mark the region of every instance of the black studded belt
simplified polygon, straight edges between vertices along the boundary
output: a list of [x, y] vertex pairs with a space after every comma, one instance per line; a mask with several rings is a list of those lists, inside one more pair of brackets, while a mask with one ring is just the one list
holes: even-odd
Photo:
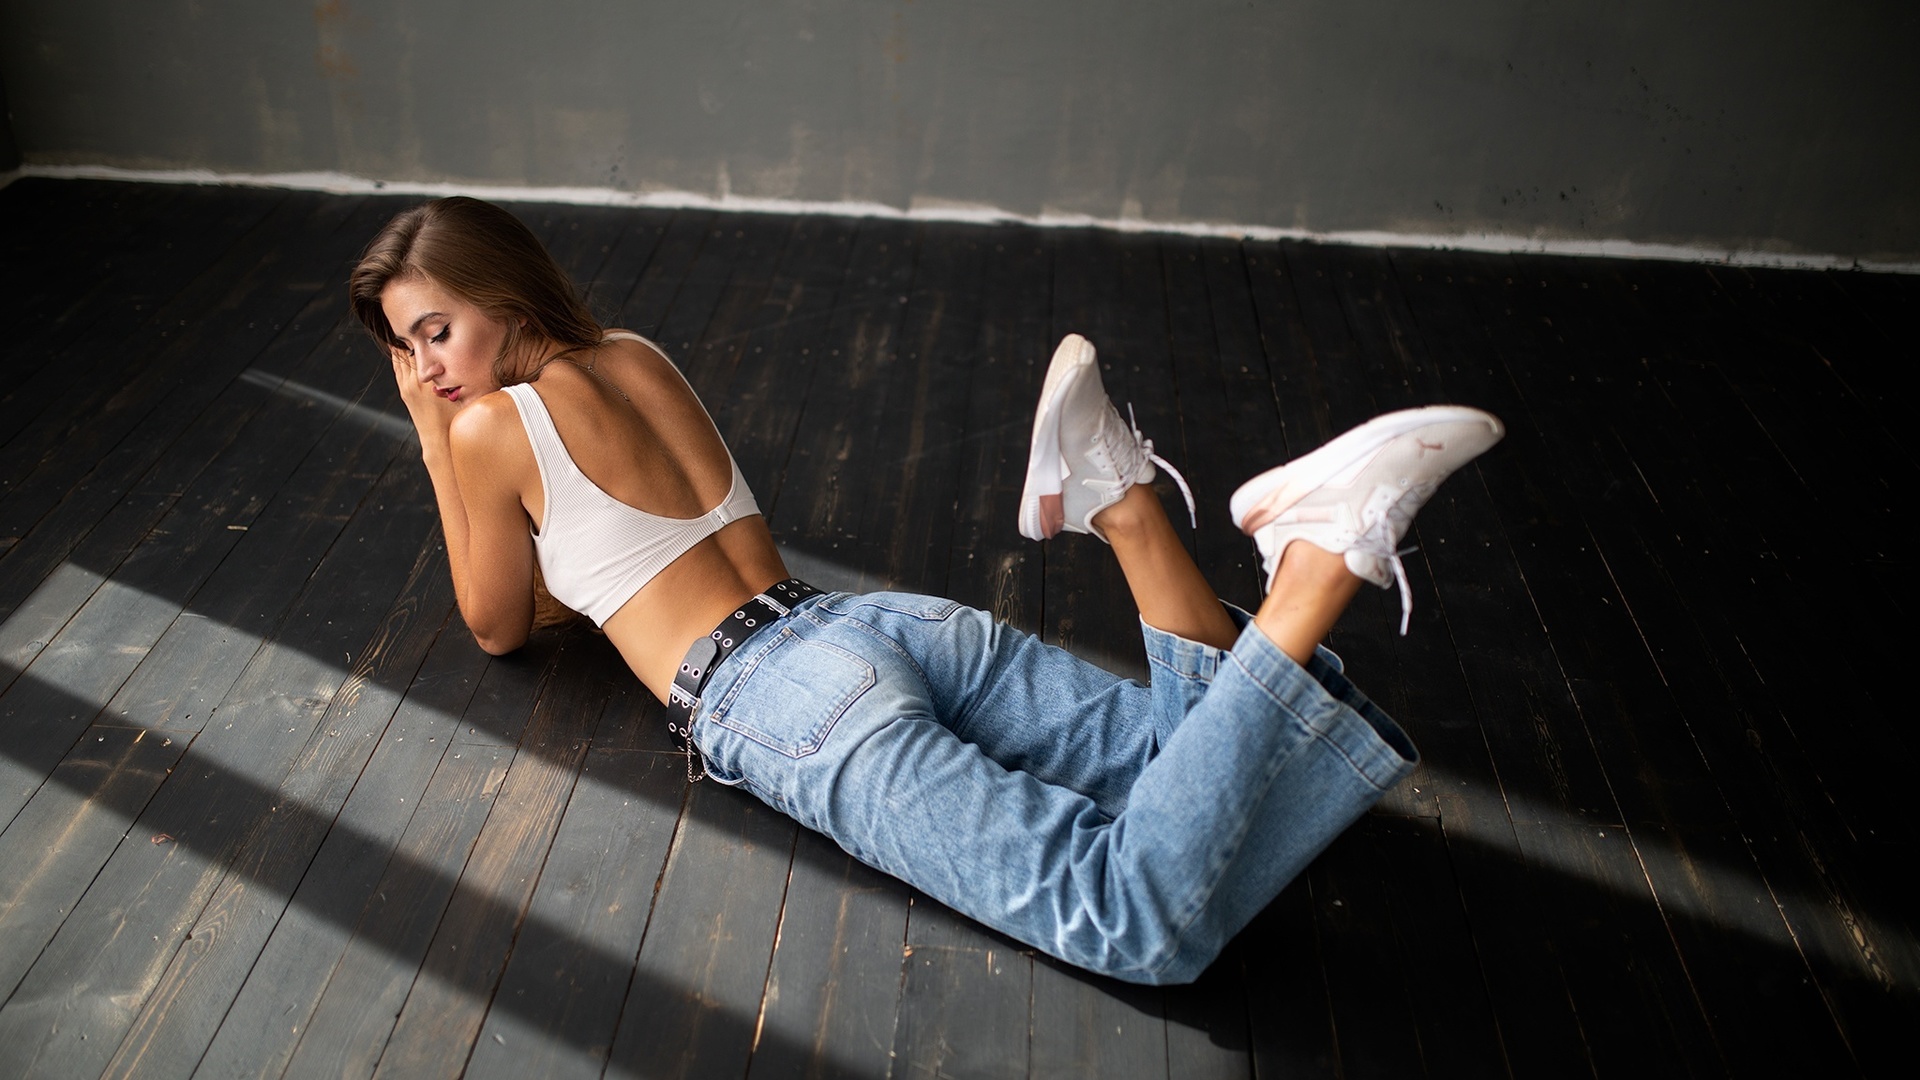
[[666, 713], [670, 730], [687, 743], [691, 779], [691, 725], [703, 691], [714, 669], [756, 630], [787, 615], [793, 606], [822, 591], [796, 578], [791, 578], [769, 588], [745, 603], [720, 623], [712, 632], [691, 645], [676, 673], [666, 706]]

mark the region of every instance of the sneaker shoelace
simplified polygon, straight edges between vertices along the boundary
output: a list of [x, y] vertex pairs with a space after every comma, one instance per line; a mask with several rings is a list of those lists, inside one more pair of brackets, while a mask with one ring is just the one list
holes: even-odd
[[1419, 510], [1437, 489], [1438, 484], [1422, 484], [1414, 487], [1382, 509], [1367, 507], [1362, 512], [1362, 529], [1352, 546], [1353, 550], [1382, 559], [1388, 564], [1398, 588], [1402, 605], [1402, 618], [1399, 632], [1402, 637], [1408, 634], [1413, 599], [1409, 579], [1401, 557], [1419, 550], [1413, 546], [1398, 548], [1397, 538], [1406, 534]]
[[1180, 489], [1189, 512], [1191, 527], [1197, 530], [1197, 506], [1189, 485], [1180, 472], [1165, 459], [1154, 452], [1152, 440], [1146, 438], [1138, 427], [1132, 404], [1128, 404], [1128, 424], [1132, 443], [1145, 458], [1166, 471]]

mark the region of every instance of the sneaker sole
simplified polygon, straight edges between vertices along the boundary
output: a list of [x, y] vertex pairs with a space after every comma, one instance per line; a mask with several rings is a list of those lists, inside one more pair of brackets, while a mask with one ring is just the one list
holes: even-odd
[[1027, 472], [1021, 500], [1019, 532], [1028, 539], [1045, 540], [1057, 535], [1065, 525], [1062, 495], [1061, 458], [1058, 441], [1061, 399], [1074, 378], [1094, 362], [1095, 348], [1079, 334], [1068, 334], [1056, 349], [1045, 377], [1035, 418]]
[[1488, 448], [1504, 436], [1504, 427], [1496, 417], [1477, 409], [1463, 406], [1431, 406], [1383, 414], [1339, 436], [1312, 452], [1252, 478], [1235, 491], [1229, 503], [1233, 522], [1249, 536], [1363, 457], [1405, 435], [1436, 424], [1486, 424], [1492, 435]]

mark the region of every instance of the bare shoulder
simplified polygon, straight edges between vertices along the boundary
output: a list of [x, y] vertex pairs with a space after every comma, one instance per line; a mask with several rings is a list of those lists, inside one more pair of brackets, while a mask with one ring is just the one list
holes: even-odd
[[497, 461], [511, 460], [532, 453], [517, 406], [505, 391], [495, 391], [471, 401], [455, 415], [449, 429], [450, 440], [456, 451], [473, 458]]
[[[657, 378], [670, 372], [678, 375], [678, 369], [667, 356], [663, 348], [649, 339], [630, 337], [617, 337], [602, 342], [598, 350], [599, 358], [610, 361], [612, 366]], [[632, 334], [632, 331], [610, 331], [609, 333]]]
[[645, 399], [658, 405], [676, 404], [689, 410], [699, 406], [698, 399], [686, 375], [670, 359], [661, 347], [650, 341], [623, 337], [604, 341], [596, 352], [595, 369], [615, 382], [633, 400]]
[[603, 339], [600, 348], [622, 355], [646, 355], [663, 360], [667, 359], [665, 348], [651, 339], [634, 331], [616, 328], [611, 328], [603, 332], [608, 336]]

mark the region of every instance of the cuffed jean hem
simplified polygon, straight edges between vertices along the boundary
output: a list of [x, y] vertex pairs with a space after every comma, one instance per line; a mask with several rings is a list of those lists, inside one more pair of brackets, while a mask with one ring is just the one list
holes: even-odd
[[[1209, 821], [1189, 831], [1194, 839], [1183, 855], [1193, 876], [1183, 896], [1176, 882], [1163, 882], [1168, 935], [1134, 965], [1107, 964], [1103, 970], [1121, 979], [1158, 984], [1189, 982], [1206, 969], [1231, 938], [1347, 827], [1416, 766], [1418, 755], [1405, 733], [1344, 676], [1340, 659], [1323, 647], [1304, 668], [1279, 649], [1238, 609], [1228, 608], [1243, 630], [1232, 651], [1222, 651], [1149, 629], [1149, 656], [1157, 659], [1156, 682], [1163, 669], [1191, 685], [1211, 666], [1213, 677], [1159, 761], [1142, 776], [1133, 805], [1151, 813], [1178, 805], [1179, 789], [1213, 786]], [[1178, 776], [1171, 799], [1155, 790], [1168, 772]], [[1149, 862], [1144, 874], [1151, 879], [1159, 866]]]
[[[1220, 649], [1156, 628], [1142, 619], [1140, 625], [1152, 680], [1155, 711], [1155, 730], [1161, 744], [1204, 694], [1223, 664], [1240, 648]], [[1322, 644], [1305, 668], [1305, 673], [1331, 697], [1350, 708], [1368, 723], [1398, 758], [1417, 764], [1417, 749], [1398, 725], [1345, 677], [1343, 659]], [[1222, 606], [1243, 637], [1253, 624], [1253, 615], [1238, 606], [1222, 601]], [[1270, 660], [1264, 665], [1269, 672], [1282, 672], [1296, 664], [1283, 653], [1279, 654], [1282, 665]], [[1262, 633], [1254, 631], [1260, 642], [1278, 653]]]

